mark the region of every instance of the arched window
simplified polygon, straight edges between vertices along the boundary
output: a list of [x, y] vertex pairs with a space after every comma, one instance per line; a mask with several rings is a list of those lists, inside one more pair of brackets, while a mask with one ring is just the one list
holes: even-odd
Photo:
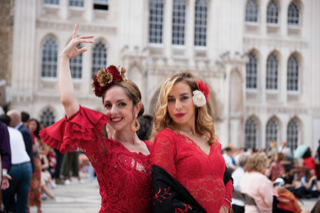
[[258, 140], [258, 126], [256, 122], [253, 118], [249, 118], [246, 123], [245, 130], [245, 147], [248, 148], [257, 148]]
[[257, 23], [258, 21], [258, 6], [255, 0], [250, 0], [247, 2], [246, 9], [246, 22], [253, 23]]
[[270, 141], [274, 141], [278, 142], [279, 136], [278, 138], [279, 134], [279, 126], [277, 121], [275, 121], [277, 120], [273, 118], [267, 123], [266, 132], [266, 148], [269, 148], [270, 142]]
[[58, 46], [56, 40], [51, 36], [48, 38], [47, 38], [43, 44], [42, 48], [41, 69], [41, 77], [52, 78], [53, 78], [57, 77], [57, 73], [58, 53]]
[[[80, 54], [74, 58], [70, 59], [70, 65], [71, 77], [74, 79], [81, 79], [82, 77], [82, 59], [83, 55], [82, 53]], [[81, 44], [78, 44], [77, 47], [77, 49], [81, 49], [82, 48]]]
[[288, 123], [287, 132], [287, 145], [291, 150], [292, 154], [297, 147], [299, 143], [299, 140], [300, 130], [298, 122], [294, 119], [293, 119]]
[[152, 43], [158, 44], [162, 44], [163, 40], [163, 13], [164, 9], [163, 0], [151, 0], [150, 2], [150, 6], [149, 25], [149, 42]]
[[269, 90], [277, 90], [278, 88], [278, 72], [279, 66], [277, 57], [273, 54], [272, 54], [268, 57], [267, 62], [266, 85], [266, 89]]
[[45, 110], [42, 114], [40, 118], [40, 122], [44, 124], [44, 127], [47, 127], [53, 124], [54, 122], [55, 124], [55, 116], [53, 112], [49, 109]]
[[290, 91], [299, 91], [299, 60], [293, 55], [289, 58], [287, 68], [287, 90]]
[[300, 15], [299, 8], [295, 3], [291, 3], [288, 8], [288, 25], [293, 26], [299, 26], [300, 22]]
[[270, 24], [277, 24], [279, 23], [278, 19], [279, 15], [279, 9], [277, 3], [274, 1], [270, 1], [270, 2], [267, 9], [267, 23]]
[[106, 68], [107, 66], [107, 49], [105, 46], [105, 44], [100, 41], [94, 46], [92, 56], [92, 79], [93, 79], [97, 72], [102, 68]]
[[195, 26], [194, 45], [197, 46], [206, 46], [207, 42], [207, 0], [197, 0], [195, 6]]
[[256, 57], [255, 54], [251, 53], [249, 55], [249, 60], [247, 64], [246, 65], [246, 88], [249, 89], [257, 89], [258, 73], [258, 62]]
[[185, 0], [174, 0], [173, 3], [173, 9], [172, 28], [172, 44], [175, 45], [185, 45], [185, 11], [186, 9]]

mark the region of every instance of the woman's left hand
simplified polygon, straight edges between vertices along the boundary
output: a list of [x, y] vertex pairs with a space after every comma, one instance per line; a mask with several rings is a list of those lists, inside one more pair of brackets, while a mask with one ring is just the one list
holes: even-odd
[[220, 211], [220, 213], [228, 213], [229, 212], [229, 208], [227, 206], [223, 205], [222, 204]]

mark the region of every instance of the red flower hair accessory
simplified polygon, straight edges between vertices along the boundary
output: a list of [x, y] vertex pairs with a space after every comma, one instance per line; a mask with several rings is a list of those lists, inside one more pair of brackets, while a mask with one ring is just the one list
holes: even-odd
[[127, 79], [125, 73], [126, 73], [126, 69], [120, 66], [118, 68], [113, 65], [111, 65], [106, 69], [104, 68], [99, 70], [93, 80], [92, 86], [93, 90], [93, 91], [97, 97], [102, 97], [103, 93], [112, 83], [122, 81], [126, 81]]
[[198, 90], [193, 91], [193, 101], [196, 106], [200, 107], [205, 106], [207, 102], [209, 99], [209, 90], [206, 84], [201, 81], [199, 81], [197, 82]]

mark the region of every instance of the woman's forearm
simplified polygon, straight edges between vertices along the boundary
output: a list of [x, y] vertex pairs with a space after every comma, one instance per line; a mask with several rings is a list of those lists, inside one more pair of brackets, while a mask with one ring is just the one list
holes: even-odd
[[74, 89], [71, 75], [69, 62], [69, 58], [63, 54], [60, 55], [59, 68], [58, 83], [59, 91], [59, 95], [62, 103], [65, 109], [65, 114], [66, 112], [67, 117], [69, 117], [74, 114], [79, 110], [79, 105], [76, 99], [75, 93]]

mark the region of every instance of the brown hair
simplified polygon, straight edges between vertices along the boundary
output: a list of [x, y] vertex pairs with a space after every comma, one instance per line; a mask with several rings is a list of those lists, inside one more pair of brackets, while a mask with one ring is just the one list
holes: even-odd
[[[174, 74], [168, 77], [162, 85], [160, 91], [158, 100], [156, 106], [156, 113], [154, 119], [154, 125], [151, 140], [155, 140], [154, 139], [157, 133], [166, 128], [172, 129], [173, 130], [179, 132], [178, 128], [170, 116], [167, 109], [168, 101], [168, 96], [174, 84], [179, 82], [183, 82], [189, 85], [192, 92], [193, 91], [198, 90], [197, 81], [195, 76], [189, 72]], [[197, 133], [201, 135], [205, 135], [209, 137], [209, 144], [214, 144], [216, 135], [215, 136], [215, 131], [212, 117], [208, 113], [208, 103], [203, 107], [196, 107], [195, 114], [196, 119], [195, 122], [195, 129]]]
[[124, 89], [125, 92], [129, 99], [132, 100], [133, 104], [133, 107], [137, 105], [140, 101], [142, 105], [142, 106], [138, 114], [138, 117], [142, 116], [144, 112], [144, 107], [141, 101], [141, 93], [137, 85], [133, 82], [129, 80], [125, 80], [127, 81], [121, 81], [113, 83], [103, 92], [102, 99], [102, 103], [104, 103], [105, 94], [111, 87], [118, 86]]
[[259, 172], [264, 172], [268, 165], [268, 158], [266, 154], [264, 153], [256, 153], [251, 156], [250, 157], [245, 166], [244, 169], [245, 172], [250, 172], [254, 171]]

